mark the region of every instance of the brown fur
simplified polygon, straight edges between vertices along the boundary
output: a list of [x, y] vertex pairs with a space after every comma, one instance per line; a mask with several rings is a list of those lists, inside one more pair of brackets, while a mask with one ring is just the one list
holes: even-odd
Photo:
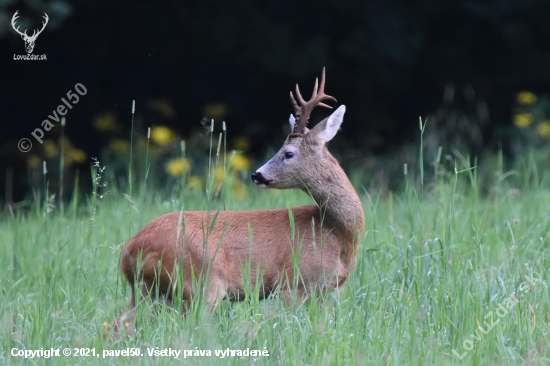
[[[356, 261], [358, 243], [363, 232], [364, 216], [360, 200], [344, 172], [318, 137], [319, 132], [326, 128], [326, 119], [310, 131], [306, 127], [304, 137], [289, 137], [279, 152], [260, 169], [272, 188], [299, 188], [311, 195], [317, 204], [292, 208], [296, 237], [292, 239], [288, 208], [257, 211], [220, 211], [206, 244], [204, 234], [217, 213], [196, 211], [169, 213], [153, 220], [132, 238], [122, 249], [120, 268], [132, 287], [132, 299], [128, 307], [117, 319], [114, 325], [115, 334], [121, 334], [124, 326], [127, 334], [133, 330], [135, 300], [134, 283], [137, 277], [141, 298], [149, 293], [154, 296], [157, 290], [165, 301], [171, 305], [174, 287], [181, 291], [184, 302], [189, 303], [194, 297], [192, 274], [197, 278], [209, 267], [205, 300], [212, 311], [220, 300], [226, 298], [239, 300], [244, 296], [243, 285], [247, 280], [253, 287], [257, 274], [260, 270], [260, 296], [264, 297], [279, 290], [288, 303], [296, 293], [298, 301], [307, 299], [312, 291], [333, 288], [343, 285]], [[294, 289], [293, 251], [299, 254], [300, 279]], [[181, 266], [184, 284], [173, 284], [176, 279], [176, 266]], [[250, 260], [250, 278], [243, 279], [242, 267]], [[290, 150], [295, 154], [295, 159], [287, 161], [284, 154]], [[252, 242], [249, 241], [248, 225], [252, 231]], [[141, 252], [142, 262], [138, 269], [138, 258]]]

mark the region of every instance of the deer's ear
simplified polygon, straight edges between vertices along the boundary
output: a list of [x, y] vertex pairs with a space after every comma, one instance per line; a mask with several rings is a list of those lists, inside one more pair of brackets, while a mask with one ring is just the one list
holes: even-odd
[[341, 105], [337, 110], [332, 113], [329, 117], [318, 124], [313, 128], [311, 132], [324, 142], [328, 142], [335, 136], [339, 129], [343, 121], [343, 117], [345, 113], [346, 109], [344, 105]]
[[294, 129], [295, 122], [295, 118], [292, 113], [291, 115], [290, 113], [289, 122], [291, 127], [291, 131], [295, 130]]

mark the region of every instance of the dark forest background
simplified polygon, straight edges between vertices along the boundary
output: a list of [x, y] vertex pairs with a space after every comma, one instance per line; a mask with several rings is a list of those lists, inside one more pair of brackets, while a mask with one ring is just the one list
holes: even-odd
[[[33, 151], [24, 154], [17, 149], [17, 141], [27, 136], [47, 118], [76, 83], [82, 83], [88, 91], [67, 115], [66, 135], [74, 148], [85, 152], [86, 159], [74, 159], [71, 169], [89, 170], [90, 158], [101, 154], [114, 139], [129, 139], [132, 100], [136, 101], [136, 136], [144, 136], [149, 126], [164, 125], [186, 140], [204, 131], [204, 121], [214, 117], [217, 131], [226, 120], [230, 144], [240, 144], [255, 167], [254, 158], [261, 162], [269, 148], [278, 149], [288, 131], [287, 122], [291, 109], [288, 94], [298, 82], [304, 95], [309, 95], [315, 78], [327, 67], [327, 92], [348, 107], [342, 131], [331, 145], [342, 157], [353, 157], [356, 166], [418, 141], [418, 118], [433, 116], [433, 130], [440, 132], [439, 140], [454, 144], [457, 135], [465, 135], [461, 144], [474, 155], [501, 148], [511, 157], [518, 149], [516, 140], [521, 122], [513, 124], [515, 116], [532, 103], [518, 103], [518, 92], [527, 91], [542, 100], [550, 88], [550, 0], [461, 1], [395, 0], [285, 1], [128, 1], [0, 0], [0, 188], [4, 191], [6, 171], [13, 171], [15, 202], [28, 196], [33, 185], [29, 176], [29, 157], [44, 161], [48, 152], [33, 141]], [[25, 54], [24, 43], [11, 26], [11, 18], [19, 9], [21, 28], [38, 29], [45, 11], [51, 20], [37, 40], [33, 54], [47, 54], [47, 61], [14, 61], [13, 54]], [[59, 140], [60, 126], [54, 127], [45, 138]], [[450, 115], [466, 116], [466, 123], [449, 121]], [[314, 122], [328, 114], [324, 110], [314, 112]], [[545, 120], [545, 111], [539, 117]]]

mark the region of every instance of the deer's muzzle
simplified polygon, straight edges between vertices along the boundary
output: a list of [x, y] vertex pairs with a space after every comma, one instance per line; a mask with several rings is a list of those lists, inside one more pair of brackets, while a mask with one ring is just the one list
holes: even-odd
[[263, 176], [261, 172], [254, 172], [251, 176], [252, 181], [256, 184], [262, 184], [266, 186], [270, 185], [268, 184], [273, 180], [268, 180]]

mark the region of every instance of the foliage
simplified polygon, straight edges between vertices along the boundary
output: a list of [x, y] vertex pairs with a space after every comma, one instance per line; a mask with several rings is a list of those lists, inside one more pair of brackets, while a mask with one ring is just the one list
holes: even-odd
[[[69, 17], [73, 10], [73, 8], [68, 2], [63, 0], [43, 1], [38, 1], [26, 0], [17, 5], [26, 10], [30, 10], [29, 13], [35, 14], [39, 14], [38, 20], [45, 11], [51, 19], [51, 25], [49, 22], [49, 26], [54, 28], [59, 27], [64, 20]], [[12, 32], [11, 25], [11, 19], [14, 13], [7, 8], [13, 8], [16, 1], [14, 0], [0, 0], [0, 38], [9, 34]], [[40, 24], [29, 16], [22, 14], [18, 20], [18, 23], [21, 27], [21, 29], [29, 28]]]
[[310, 1], [296, 2], [275, 0], [228, 2], [213, 0], [159, 4], [152, 2], [136, 3], [130, 0], [108, 1], [24, 1], [2, 0], [0, 4], [0, 47], [6, 55], [23, 52], [22, 40], [11, 28], [9, 19], [21, 4], [22, 26], [37, 24], [43, 11], [47, 10], [51, 21], [36, 47], [53, 61], [30, 67], [25, 63], [4, 59], [2, 75], [17, 75], [6, 79], [0, 94], [0, 118], [8, 127], [0, 137], [13, 141], [0, 152], [1, 168], [12, 164], [17, 152], [16, 142], [31, 132], [75, 82], [82, 82], [90, 91], [85, 103], [80, 103], [67, 118], [73, 131], [69, 133], [75, 144], [90, 156], [96, 156], [107, 143], [94, 128], [107, 121], [90, 121], [90, 117], [103, 109], [115, 109], [128, 129], [127, 103], [130, 98], [138, 101], [139, 113], [153, 110], [165, 117], [161, 123], [188, 139], [202, 117], [231, 121], [234, 131], [241, 131], [249, 141], [251, 152], [260, 156], [274, 137], [284, 135], [283, 125], [290, 108], [287, 92], [297, 83], [311, 85], [323, 66], [327, 66], [328, 78], [327, 90], [350, 108], [342, 133], [342, 145], [371, 152], [385, 152], [403, 144], [415, 129], [415, 118], [433, 110], [442, 87], [449, 82], [459, 85], [470, 84], [487, 104], [491, 118], [489, 131], [493, 132], [503, 125], [512, 125], [510, 97], [525, 89], [539, 93], [546, 92], [550, 73], [547, 66], [549, 23], [544, 15], [548, 13], [550, 1], [518, 0], [499, 2], [479, 0], [440, 2], [397, 0], [345, 0], [320, 4]]
[[[416, 177], [420, 172], [411, 167], [402, 178], [403, 189], [384, 198], [379, 191], [361, 189], [366, 182], [361, 171], [350, 172], [361, 198], [366, 216], [366, 230], [359, 249], [357, 266], [341, 290], [322, 295], [315, 301], [286, 309], [277, 295], [260, 302], [256, 294], [248, 292], [248, 299], [237, 304], [223, 301], [211, 318], [200, 301], [185, 318], [178, 310], [159, 305], [153, 310], [147, 301], [138, 306], [138, 330], [129, 338], [114, 344], [103, 341], [102, 333], [128, 302], [129, 289], [117, 269], [122, 244], [153, 218], [172, 210], [235, 210], [286, 207], [310, 203], [306, 194], [294, 191], [259, 190], [244, 183], [245, 197], [240, 199], [234, 195], [235, 181], [225, 176], [219, 189], [213, 189], [216, 168], [223, 167], [223, 153], [213, 151], [205, 187], [191, 189], [174, 182], [173, 189], [156, 189], [137, 176], [133, 197], [126, 196], [108, 174], [109, 166], [97, 163], [94, 169], [94, 195], [86, 199], [77, 192], [63, 214], [47, 195], [37, 196], [31, 212], [12, 211], [3, 215], [0, 231], [3, 254], [0, 258], [0, 311], [3, 320], [0, 335], [0, 364], [23, 364], [27, 361], [9, 356], [11, 349], [46, 349], [51, 347], [94, 348], [98, 351], [139, 347], [144, 357], [70, 358], [35, 359], [36, 364], [180, 364], [182, 360], [148, 357], [147, 348], [169, 348], [183, 350], [267, 349], [269, 357], [226, 357], [224, 364], [312, 364], [335, 365], [374, 364], [493, 364], [510, 365], [541, 361], [547, 357], [549, 297], [547, 292], [549, 262], [546, 253], [550, 236], [550, 177], [547, 169], [541, 170], [534, 153], [519, 161], [517, 172], [504, 172], [502, 155], [497, 156], [488, 168], [493, 179], [485, 183], [465, 158], [452, 165], [438, 165], [439, 172], [421, 184]], [[519, 298], [518, 303], [489, 332], [485, 322], [510, 295]], [[219, 357], [188, 357], [183, 363], [200, 365], [219, 364]], [[474, 339], [469, 335], [480, 336], [462, 362], [452, 353], [464, 354], [463, 342]], [[531, 287], [520, 287], [525, 275], [536, 280]], [[480, 186], [490, 184], [489, 194], [482, 194]]]
[[515, 110], [515, 114], [513, 119], [514, 125], [518, 128], [523, 150], [532, 147], [539, 147], [548, 143], [550, 136], [550, 98], [547, 94], [538, 96], [531, 92], [527, 91], [523, 91], [517, 94]]

